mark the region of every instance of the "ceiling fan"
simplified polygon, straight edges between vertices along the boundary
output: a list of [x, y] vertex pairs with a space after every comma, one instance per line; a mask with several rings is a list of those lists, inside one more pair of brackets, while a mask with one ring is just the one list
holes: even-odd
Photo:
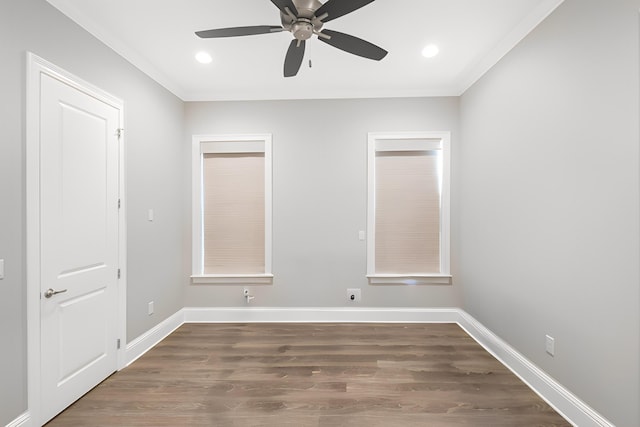
[[347, 34], [322, 28], [325, 23], [350, 13], [374, 1], [375, 0], [329, 0], [323, 4], [318, 0], [270, 0], [280, 11], [282, 26], [271, 26], [265, 25], [227, 28], [199, 31], [194, 34], [202, 38], [220, 38], [275, 33], [285, 31], [291, 32], [294, 37], [290, 44], [285, 58], [284, 69], [284, 77], [291, 77], [297, 74], [303, 61], [306, 43], [314, 34], [323, 42], [349, 53], [370, 59], [379, 61], [387, 55], [387, 51], [369, 42]]

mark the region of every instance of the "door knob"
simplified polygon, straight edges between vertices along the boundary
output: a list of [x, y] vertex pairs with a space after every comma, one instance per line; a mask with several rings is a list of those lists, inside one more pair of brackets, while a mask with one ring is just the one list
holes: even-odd
[[44, 292], [45, 299], [46, 298], [50, 298], [55, 295], [58, 294], [62, 293], [67, 292], [67, 289], [61, 290], [57, 290], [57, 291], [51, 288], [50, 288]]

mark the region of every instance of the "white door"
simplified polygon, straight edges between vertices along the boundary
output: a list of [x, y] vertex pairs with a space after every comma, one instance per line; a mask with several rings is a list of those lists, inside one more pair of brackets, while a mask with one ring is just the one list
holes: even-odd
[[40, 171], [41, 277], [40, 326], [41, 374], [40, 383], [41, 421], [46, 422], [107, 377], [117, 369], [117, 319], [119, 145], [117, 131], [120, 126], [120, 110], [50, 76], [42, 74], [40, 98]]

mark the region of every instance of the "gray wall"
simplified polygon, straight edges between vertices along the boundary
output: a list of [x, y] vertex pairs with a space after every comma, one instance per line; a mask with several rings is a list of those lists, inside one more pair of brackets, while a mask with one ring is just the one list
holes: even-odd
[[[0, 93], [4, 97], [0, 107], [0, 238], [0, 259], [5, 259], [6, 277], [0, 281], [0, 340], [3, 344], [0, 361], [0, 425], [5, 425], [26, 410], [26, 385], [25, 220], [25, 176], [24, 137], [25, 52], [30, 51], [125, 100], [126, 156], [127, 175], [128, 255], [129, 272], [128, 291], [128, 341], [147, 330], [183, 306], [181, 249], [183, 204], [175, 201], [182, 198], [184, 171], [178, 159], [183, 155], [183, 103], [54, 9], [43, 0], [2, 1], [0, 5]], [[155, 300], [156, 315], [147, 317], [147, 301]], [[145, 221], [148, 208], [156, 209], [156, 221], [152, 223]]]
[[[367, 172], [367, 133], [374, 131], [407, 131], [432, 130], [452, 132], [452, 153], [454, 163], [458, 150], [458, 98], [418, 98], [410, 99], [328, 100], [186, 103], [186, 141], [194, 134], [270, 133], [273, 137], [273, 269], [275, 278], [272, 286], [253, 287], [252, 292], [256, 297], [252, 306], [287, 307], [337, 307], [347, 305], [346, 288], [362, 288], [362, 306], [395, 307], [452, 307], [461, 305], [456, 286], [369, 286], [366, 279], [366, 243], [358, 240], [358, 230], [366, 230]], [[241, 286], [222, 286], [190, 285], [186, 283], [186, 306], [245, 306]], [[185, 250], [190, 253], [190, 232], [186, 231]], [[185, 168], [191, 171], [190, 158], [185, 157]], [[452, 262], [454, 274], [457, 264], [454, 251]]]
[[[638, 206], [639, 134], [639, 0], [566, 0], [564, 4], [461, 98], [462, 145], [459, 168], [460, 192], [460, 236], [459, 283], [463, 285], [464, 309], [620, 427], [640, 426], [639, 403], [639, 210]], [[545, 333], [556, 338], [556, 357], [545, 355]]]

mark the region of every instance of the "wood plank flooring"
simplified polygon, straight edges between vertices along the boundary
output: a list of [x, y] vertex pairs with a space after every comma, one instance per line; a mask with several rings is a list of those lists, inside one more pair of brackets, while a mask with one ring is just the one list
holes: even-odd
[[332, 426], [480, 426], [571, 426], [566, 421], [455, 324], [185, 324], [128, 368], [113, 375], [50, 422], [47, 426]]

